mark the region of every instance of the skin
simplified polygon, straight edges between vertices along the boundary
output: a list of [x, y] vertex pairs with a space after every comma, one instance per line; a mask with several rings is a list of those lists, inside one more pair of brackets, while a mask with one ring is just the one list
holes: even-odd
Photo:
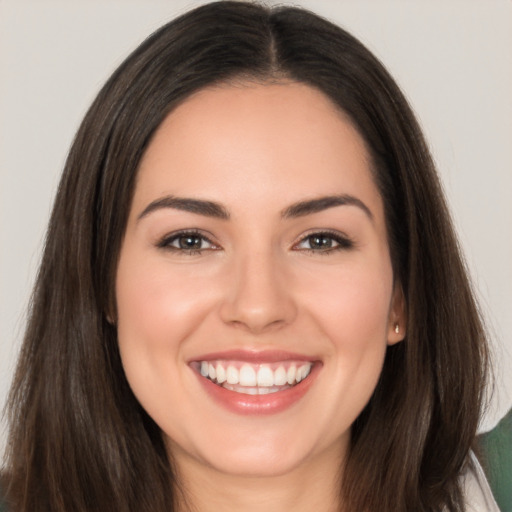
[[[402, 294], [393, 277], [381, 198], [371, 175], [370, 159], [363, 140], [344, 115], [321, 92], [300, 83], [246, 84], [216, 86], [200, 91], [175, 109], [161, 125], [142, 159], [122, 249], [116, 279], [117, 320], [120, 352], [128, 381], [141, 404], [160, 427], [189, 500], [200, 511], [338, 510], [339, 469], [347, 453], [351, 425], [371, 396], [381, 372], [386, 346], [403, 340], [405, 332]], [[226, 409], [208, 397], [188, 362], [205, 353], [238, 348], [254, 350], [288, 350], [321, 361], [321, 368], [306, 395], [286, 410], [270, 415], [240, 415]], [[227, 220], [167, 207], [157, 208], [140, 217], [150, 203], [168, 195], [212, 201], [221, 204], [231, 217]], [[294, 203], [335, 194], [350, 194], [366, 206], [340, 205], [298, 217], [284, 219], [281, 212]], [[211, 242], [200, 241], [204, 250], [195, 253], [158, 246], [163, 238], [182, 229], [198, 231]], [[309, 234], [330, 230], [352, 240], [350, 247], [325, 249], [312, 246]]]

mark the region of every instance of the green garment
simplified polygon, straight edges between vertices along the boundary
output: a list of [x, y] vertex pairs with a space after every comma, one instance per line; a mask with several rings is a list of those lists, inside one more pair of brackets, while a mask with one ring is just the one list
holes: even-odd
[[502, 512], [512, 512], [512, 408], [508, 413], [493, 430], [479, 436], [479, 443], [481, 451], [483, 467], [497, 503]]
[[8, 510], [4, 500], [4, 496], [5, 492], [6, 482], [4, 479], [4, 475], [0, 472], [0, 512], [8, 512]]

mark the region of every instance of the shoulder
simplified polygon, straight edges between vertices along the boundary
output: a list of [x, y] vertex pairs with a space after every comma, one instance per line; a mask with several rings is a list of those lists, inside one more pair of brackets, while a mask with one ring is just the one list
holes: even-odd
[[473, 453], [471, 455], [471, 462], [462, 476], [462, 482], [465, 496], [466, 508], [467, 512], [500, 512], [486, 479], [482, 468]]

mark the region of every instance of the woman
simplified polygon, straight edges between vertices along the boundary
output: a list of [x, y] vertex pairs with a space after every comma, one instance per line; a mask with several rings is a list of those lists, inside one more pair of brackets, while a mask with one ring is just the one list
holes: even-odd
[[10, 399], [10, 431], [6, 490], [12, 511], [127, 510], [341, 510], [346, 511], [467, 510], [472, 493], [484, 504], [486, 488], [471, 451], [481, 411], [487, 364], [485, 336], [428, 149], [406, 100], [381, 64], [351, 35], [310, 13], [294, 8], [269, 9], [253, 4], [222, 2], [200, 7], [165, 26], [143, 43], [113, 74], [87, 114], [71, 149], [54, 207], [24, 343]]

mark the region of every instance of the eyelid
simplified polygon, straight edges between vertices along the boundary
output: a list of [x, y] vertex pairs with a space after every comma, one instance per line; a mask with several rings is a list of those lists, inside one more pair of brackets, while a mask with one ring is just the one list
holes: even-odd
[[[196, 228], [189, 229], [182, 229], [166, 234], [160, 238], [158, 240], [155, 245], [159, 248], [187, 254], [188, 253], [198, 253], [205, 251], [217, 250], [221, 248], [219, 244], [215, 243], [212, 239], [213, 237]], [[212, 246], [207, 248], [197, 249], [189, 249], [189, 250], [172, 246], [171, 243], [181, 237], [185, 237], [186, 236], [192, 236], [200, 238]]]
[[[184, 254], [197, 254], [206, 251], [218, 250], [222, 247], [211, 239], [215, 238], [196, 228], [177, 230], [166, 234], [160, 238], [155, 244], [158, 248]], [[346, 234], [337, 230], [316, 228], [301, 234], [292, 245], [292, 250], [315, 253], [327, 253], [339, 250], [347, 250], [353, 248], [355, 244], [353, 240]], [[189, 249], [172, 246], [172, 243], [181, 237], [187, 236], [196, 237], [201, 239], [210, 245], [210, 247], [197, 249]], [[330, 238], [337, 244], [333, 247], [321, 248], [300, 248], [299, 245], [305, 242], [314, 235]]]
[[[355, 242], [346, 234], [338, 230], [326, 229], [312, 229], [302, 234], [293, 244], [291, 248], [300, 251], [318, 253], [327, 253], [339, 250], [347, 250], [352, 248], [355, 246]], [[327, 237], [333, 239], [337, 244], [336, 246], [323, 249], [318, 249], [298, 248], [299, 244], [306, 242], [311, 237], [316, 236], [314, 235]]]

